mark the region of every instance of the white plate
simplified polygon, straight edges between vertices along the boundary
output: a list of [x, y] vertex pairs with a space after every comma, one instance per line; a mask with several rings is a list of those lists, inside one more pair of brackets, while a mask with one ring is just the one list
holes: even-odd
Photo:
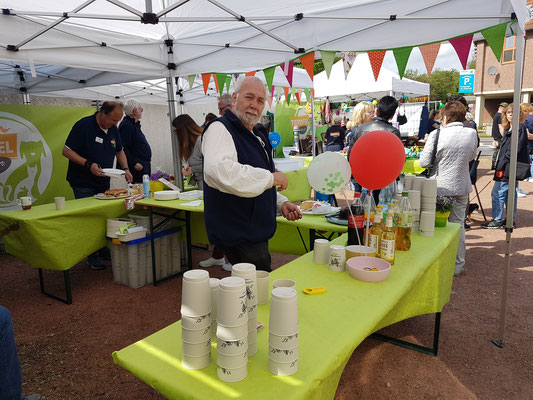
[[162, 191], [158, 191], [154, 193], [154, 199], [157, 200], [171, 200], [178, 199], [179, 191], [168, 190], [164, 190]]
[[100, 193], [93, 196], [97, 199], [103, 200], [107, 200], [122, 199], [129, 197], [131, 196], [129, 195], [124, 195], [116, 197], [106, 197], [104, 193]]
[[118, 178], [125, 175], [125, 171], [124, 171], [120, 169], [108, 168], [104, 168], [103, 171], [105, 176], [114, 178]]
[[332, 208], [322, 210], [318, 210], [314, 212], [311, 210], [300, 210], [303, 215], [322, 215], [331, 214], [339, 211], [340, 209], [340, 207], [330, 207]]

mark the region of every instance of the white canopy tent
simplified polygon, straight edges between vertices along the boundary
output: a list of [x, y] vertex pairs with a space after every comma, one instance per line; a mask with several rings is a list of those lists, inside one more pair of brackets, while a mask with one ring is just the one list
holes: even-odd
[[[518, 23], [514, 31], [517, 37], [516, 46], [515, 83], [511, 167], [507, 223], [507, 261], [504, 276], [499, 345], [503, 342], [510, 243], [515, 195], [517, 141], [521, 80], [523, 69], [525, 23], [530, 16], [524, 0], [341, 0], [331, 3], [320, 0], [271, 0], [267, 2], [253, 2], [241, 0], [145, 0], [25, 0], [20, 11], [21, 1], [2, 0], [3, 13], [0, 17], [0, 60], [56, 65], [166, 78], [170, 115], [173, 120], [177, 110], [175, 77], [204, 72], [239, 72], [276, 65], [314, 50], [349, 51], [364, 51], [422, 45], [472, 33], [517, 18]], [[173, 153], [176, 160], [177, 144], [174, 140]], [[176, 176], [181, 176], [178, 163]]]
[[363, 53], [357, 55], [347, 78], [345, 80], [343, 61], [340, 60], [332, 66], [329, 79], [325, 70], [315, 76], [315, 94], [316, 98], [324, 98], [329, 97], [331, 102], [359, 101], [380, 98], [386, 95], [404, 95], [408, 97], [429, 96], [430, 90], [429, 84], [415, 81], [406, 78], [400, 79], [398, 73], [389, 70], [384, 67], [381, 68], [377, 82], [374, 77], [367, 53]]

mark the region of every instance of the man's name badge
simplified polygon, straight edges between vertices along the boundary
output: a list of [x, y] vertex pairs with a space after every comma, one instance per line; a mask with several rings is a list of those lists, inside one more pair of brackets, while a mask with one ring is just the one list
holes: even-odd
[[103, 143], [103, 138], [99, 137], [95, 137], [95, 141], [99, 143]]

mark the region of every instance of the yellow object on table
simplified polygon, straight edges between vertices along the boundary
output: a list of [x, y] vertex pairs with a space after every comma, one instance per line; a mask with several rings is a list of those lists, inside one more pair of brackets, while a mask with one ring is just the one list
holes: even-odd
[[154, 197], [154, 193], [158, 191], [161, 191], [165, 189], [165, 185], [162, 182], [158, 181], [150, 181], [150, 187], [151, 197]]
[[411, 174], [418, 175], [425, 171], [425, 168], [422, 168], [419, 163], [419, 160], [406, 160], [403, 168], [402, 171], [403, 174]]

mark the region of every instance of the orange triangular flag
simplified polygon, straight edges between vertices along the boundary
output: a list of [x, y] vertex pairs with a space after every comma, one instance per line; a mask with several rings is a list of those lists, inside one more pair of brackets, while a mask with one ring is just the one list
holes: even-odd
[[202, 76], [203, 86], [204, 90], [204, 94], [207, 94], [207, 92], [209, 84], [211, 77], [211, 73], [203, 73]]
[[218, 81], [217, 76], [218, 75], [214, 74], [213, 75], [214, 80], [217, 93], [219, 93], [219, 85]]
[[285, 99], [289, 98], [288, 97], [289, 89], [288, 87], [283, 87], [283, 88], [285, 95]]
[[376, 81], [377, 81], [386, 51], [382, 50], [380, 51], [374, 51], [368, 52], [368, 55], [371, 65], [375, 80]]
[[248, 77], [253, 76], [255, 75], [257, 71], [255, 69], [254, 71], [250, 71], [245, 73], [245, 76]]
[[309, 89], [311, 90], [311, 94], [313, 99], [315, 98], [315, 92], [314, 88]]
[[302, 64], [306, 70], [312, 81], [314, 78], [314, 51], [303, 56], [299, 59]]
[[299, 104], [301, 103], [300, 98], [300, 90], [302, 89], [299, 89], [294, 93], [298, 103]]
[[437, 56], [440, 48], [440, 42], [436, 43], [432, 43], [418, 47], [421, 53], [425, 64], [428, 76], [430, 76]]

